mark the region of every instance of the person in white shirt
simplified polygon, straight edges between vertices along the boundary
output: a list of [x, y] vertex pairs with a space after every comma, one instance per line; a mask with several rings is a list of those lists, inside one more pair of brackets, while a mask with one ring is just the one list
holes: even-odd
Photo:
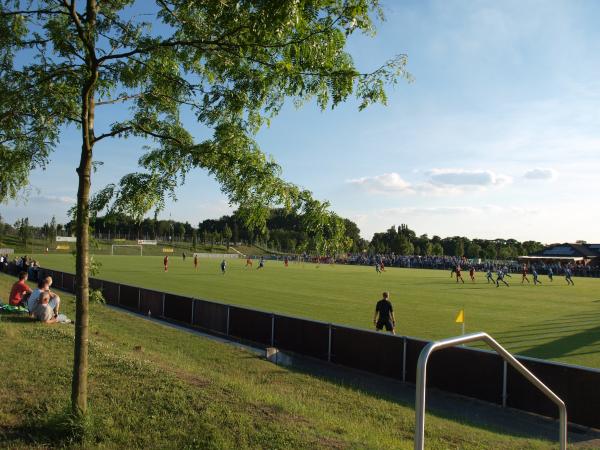
[[55, 317], [58, 316], [60, 308], [60, 297], [55, 293], [50, 291], [50, 286], [52, 283], [52, 278], [48, 276], [44, 278], [38, 282], [38, 288], [33, 291], [28, 300], [27, 307], [30, 313], [32, 315], [38, 304], [40, 299], [44, 292], [47, 292], [49, 295], [48, 305], [53, 311]]

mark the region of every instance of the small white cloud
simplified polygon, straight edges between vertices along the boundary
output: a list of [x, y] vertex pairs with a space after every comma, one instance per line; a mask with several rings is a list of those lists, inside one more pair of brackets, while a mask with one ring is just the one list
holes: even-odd
[[536, 168], [525, 172], [524, 177], [529, 180], [554, 180], [557, 176], [557, 171], [553, 169], [547, 168]]
[[433, 169], [428, 172], [430, 182], [436, 185], [449, 186], [476, 186], [483, 187], [504, 185], [512, 181], [510, 177], [505, 175], [497, 174], [489, 170], [446, 169]]
[[361, 187], [371, 192], [384, 193], [413, 192], [411, 184], [403, 179], [398, 173], [392, 172], [370, 177], [360, 177], [362, 178], [348, 180], [348, 183]]
[[31, 200], [36, 202], [43, 203], [56, 203], [72, 205], [76, 204], [76, 199], [72, 197], [66, 196], [41, 195], [37, 196], [31, 198]]

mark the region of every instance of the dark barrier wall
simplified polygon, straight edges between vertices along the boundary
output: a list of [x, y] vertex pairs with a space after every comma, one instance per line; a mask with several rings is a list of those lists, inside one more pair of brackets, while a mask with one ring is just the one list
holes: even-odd
[[205, 330], [222, 334], [227, 334], [227, 328], [228, 306], [222, 304], [200, 300], [195, 300], [193, 324], [194, 325]]
[[[518, 358], [523, 364], [564, 401], [567, 407], [568, 421], [600, 429], [600, 372], [566, 365], [548, 363], [541, 361]], [[507, 406], [525, 410], [551, 417], [558, 417], [558, 408], [514, 369], [509, 366], [507, 374]]]
[[139, 297], [140, 293], [139, 294], [140, 289], [139, 288], [121, 284], [120, 286], [119, 301], [120, 305], [130, 309], [138, 310]]
[[62, 277], [62, 289], [68, 292], [74, 293], [75, 279], [74, 275], [67, 273], [63, 272]]
[[102, 290], [102, 280], [97, 279], [93, 278], [89, 278], [89, 286], [91, 289], [98, 290]]
[[[415, 383], [418, 357], [428, 341], [373, 332], [237, 307], [134, 287], [90, 278], [90, 286], [97, 289], [101, 287], [107, 304], [118, 305], [120, 289], [120, 306], [159, 318], [164, 317], [208, 331], [267, 346], [273, 343], [277, 348], [400, 380]], [[455, 347], [434, 352], [429, 362], [427, 386], [503, 405], [504, 361], [493, 352], [476, 350], [466, 347]], [[518, 359], [565, 401], [570, 422], [600, 428], [600, 370], [584, 368], [529, 358]], [[551, 417], [557, 417], [557, 407], [511, 367], [507, 365], [506, 378], [506, 406], [528, 411]], [[53, 287], [73, 292], [74, 278], [72, 274], [41, 269], [44, 273], [51, 274], [54, 280]]]
[[102, 291], [106, 302], [111, 305], [118, 305], [118, 297], [119, 285], [113, 282], [103, 281]]
[[162, 308], [163, 304], [162, 300], [163, 294], [159, 292], [145, 289], [140, 289], [140, 305], [139, 310], [142, 314], [149, 315], [156, 317], [161, 317], [163, 314]]
[[329, 325], [322, 323], [284, 316], [275, 315], [274, 332], [274, 346], [280, 348], [317, 358], [327, 360], [329, 347]]
[[229, 311], [229, 335], [235, 337], [245, 340], [266, 345], [271, 345], [272, 325], [272, 314], [267, 313], [244, 308], [230, 306]]
[[432, 354], [428, 365], [428, 386], [495, 403], [502, 404], [503, 375], [503, 360], [498, 354], [457, 347], [437, 351]]
[[403, 352], [404, 342], [403, 338], [386, 334], [354, 329], [335, 325], [332, 329], [331, 354], [331, 361], [338, 364], [402, 380], [403, 364]]
[[192, 306], [193, 302], [191, 298], [170, 294], [165, 294], [164, 311], [164, 317], [182, 322], [192, 324]]

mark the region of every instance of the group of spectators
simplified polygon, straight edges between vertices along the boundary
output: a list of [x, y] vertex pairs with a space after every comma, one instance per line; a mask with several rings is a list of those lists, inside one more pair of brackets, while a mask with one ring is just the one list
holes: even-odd
[[40, 268], [38, 261], [35, 260], [26, 255], [20, 257], [16, 257], [11, 261], [8, 255], [0, 255], [0, 271], [6, 273], [11, 273], [26, 272], [30, 281], [38, 281], [38, 276]]
[[[291, 261], [311, 262], [324, 264], [331, 263], [377, 266], [429, 269], [451, 270], [458, 266], [472, 268], [476, 271], [486, 272], [489, 270], [494, 271], [501, 267], [504, 273], [518, 273], [522, 271], [523, 263], [513, 260], [499, 260], [471, 259], [465, 257], [441, 256], [400, 255], [392, 254], [349, 254], [336, 257], [328, 256], [313, 256], [305, 254], [300, 255], [285, 256]], [[600, 277], [600, 264], [566, 264], [537, 262], [528, 264], [531, 269], [535, 268], [538, 273], [547, 275], [551, 269], [554, 275], [564, 275], [568, 267], [573, 275], [591, 277]], [[283, 256], [272, 256], [267, 259], [283, 259]]]
[[19, 273], [19, 280], [12, 286], [9, 298], [9, 305], [16, 307], [26, 307], [31, 317], [44, 323], [56, 323], [60, 308], [60, 297], [50, 289], [53, 280], [49, 275], [38, 280], [37, 288], [33, 290], [27, 285], [28, 275], [24, 270]]

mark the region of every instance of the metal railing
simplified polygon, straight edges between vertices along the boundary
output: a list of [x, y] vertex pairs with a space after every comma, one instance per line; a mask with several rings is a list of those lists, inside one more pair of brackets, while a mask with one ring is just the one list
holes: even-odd
[[423, 348], [418, 359], [416, 381], [416, 391], [415, 412], [416, 416], [414, 450], [424, 450], [424, 442], [427, 364], [430, 356], [434, 351], [476, 341], [484, 341], [506, 361], [558, 406], [560, 419], [559, 440], [561, 450], [567, 450], [567, 411], [564, 402], [495, 340], [484, 331], [432, 342]]

